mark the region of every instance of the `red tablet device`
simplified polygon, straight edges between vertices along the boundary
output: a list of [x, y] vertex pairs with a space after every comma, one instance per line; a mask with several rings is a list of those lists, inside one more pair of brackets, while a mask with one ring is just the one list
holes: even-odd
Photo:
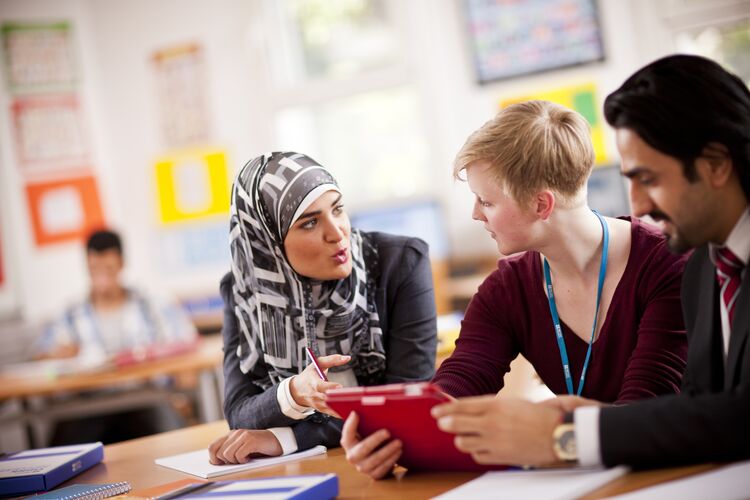
[[500, 465], [492, 466], [477, 464], [470, 455], [459, 451], [454, 444], [454, 436], [439, 429], [436, 420], [429, 414], [432, 407], [451, 400], [437, 386], [426, 383], [395, 384], [367, 387], [343, 388], [328, 391], [326, 403], [345, 420], [351, 411], [356, 411], [360, 418], [358, 429], [360, 436], [365, 437], [383, 428], [388, 429], [392, 437], [401, 440], [403, 444], [403, 452], [398, 461], [399, 465], [416, 470], [472, 471], [502, 470], [509, 467]]

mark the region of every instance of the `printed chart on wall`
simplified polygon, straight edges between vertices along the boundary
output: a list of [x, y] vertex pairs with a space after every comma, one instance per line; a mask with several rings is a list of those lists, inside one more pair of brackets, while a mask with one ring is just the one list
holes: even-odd
[[591, 136], [595, 152], [595, 161], [597, 165], [604, 165], [608, 163], [608, 156], [605, 141], [603, 119], [597, 110], [602, 108], [597, 97], [596, 86], [592, 83], [547, 90], [530, 94], [501, 100], [499, 107], [503, 108], [512, 104], [529, 100], [544, 100], [553, 102], [575, 110], [587, 120], [591, 128]]
[[5, 72], [9, 89], [12, 93], [27, 92], [70, 90], [76, 82], [76, 71], [71, 43], [71, 27], [68, 22], [38, 23], [6, 22], [1, 27], [5, 57]]
[[42, 171], [79, 168], [87, 161], [87, 147], [82, 116], [80, 111], [78, 99], [75, 94], [62, 94], [58, 95], [40, 95], [20, 97], [14, 100], [11, 108], [18, 162], [25, 175]]
[[208, 143], [210, 133], [210, 116], [206, 90], [206, 82], [207, 78], [205, 61], [202, 48], [197, 44], [183, 44], [156, 51], [151, 58], [155, 75], [162, 133], [167, 148], [178, 148]]
[[31, 182], [26, 185], [26, 193], [36, 246], [40, 246], [81, 239], [88, 235], [91, 231], [106, 226], [98, 192], [96, 180], [92, 174], [64, 179]]

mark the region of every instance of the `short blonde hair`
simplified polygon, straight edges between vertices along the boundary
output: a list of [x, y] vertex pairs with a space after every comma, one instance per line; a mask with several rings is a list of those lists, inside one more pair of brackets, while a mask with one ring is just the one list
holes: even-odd
[[562, 205], [575, 201], [585, 184], [593, 167], [595, 157], [588, 124], [580, 114], [563, 106], [551, 102], [535, 100], [511, 105], [503, 109], [492, 119], [471, 135], [456, 156], [454, 167], [454, 177], [459, 178], [461, 172], [476, 162], [488, 162], [492, 172], [503, 187], [519, 204], [527, 204], [538, 191], [549, 188], [562, 196]]

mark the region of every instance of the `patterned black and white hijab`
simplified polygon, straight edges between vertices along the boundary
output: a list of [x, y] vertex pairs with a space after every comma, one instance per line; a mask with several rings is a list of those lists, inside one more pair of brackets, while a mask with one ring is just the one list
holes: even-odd
[[303, 348], [310, 347], [316, 355], [349, 354], [353, 358], [347, 365], [330, 370], [352, 368], [359, 383], [365, 385], [381, 383], [385, 372], [385, 357], [378, 313], [375, 306], [375, 286], [373, 275], [378, 265], [377, 251], [366, 236], [353, 228], [350, 238], [352, 271], [348, 278], [321, 282], [300, 275], [293, 270], [285, 256], [283, 242], [289, 229], [311, 204], [327, 191], [334, 190], [340, 192], [336, 182], [328, 171], [306, 155], [290, 152], [275, 152], [258, 157], [247, 163], [238, 174], [232, 189], [230, 225], [230, 243], [232, 262], [234, 309], [240, 332], [240, 340], [237, 350], [241, 372], [255, 374], [254, 382], [265, 389], [303, 370], [309, 362]]

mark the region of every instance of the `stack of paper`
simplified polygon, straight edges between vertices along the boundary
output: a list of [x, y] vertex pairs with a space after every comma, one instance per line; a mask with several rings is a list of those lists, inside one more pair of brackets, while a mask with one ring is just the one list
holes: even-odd
[[574, 499], [586, 494], [627, 473], [629, 468], [621, 466], [611, 469], [604, 469], [578, 467], [574, 468], [488, 472], [478, 478], [448, 492], [436, 498], [443, 500], [463, 500], [469, 498], [473, 500], [503, 498], [513, 498], [543, 500], [561, 500]]
[[207, 449], [199, 450], [154, 460], [156, 464], [206, 479], [228, 474], [282, 463], [325, 453], [328, 448], [320, 445], [307, 450], [283, 456], [273, 457], [255, 458], [244, 464], [212, 465], [209, 461], [209, 453]]
[[723, 467], [717, 470], [691, 476], [687, 478], [668, 482], [615, 497], [622, 500], [659, 500], [669, 498], [684, 500], [712, 500], [716, 499], [729, 500], [737, 500], [750, 498], [750, 460]]

